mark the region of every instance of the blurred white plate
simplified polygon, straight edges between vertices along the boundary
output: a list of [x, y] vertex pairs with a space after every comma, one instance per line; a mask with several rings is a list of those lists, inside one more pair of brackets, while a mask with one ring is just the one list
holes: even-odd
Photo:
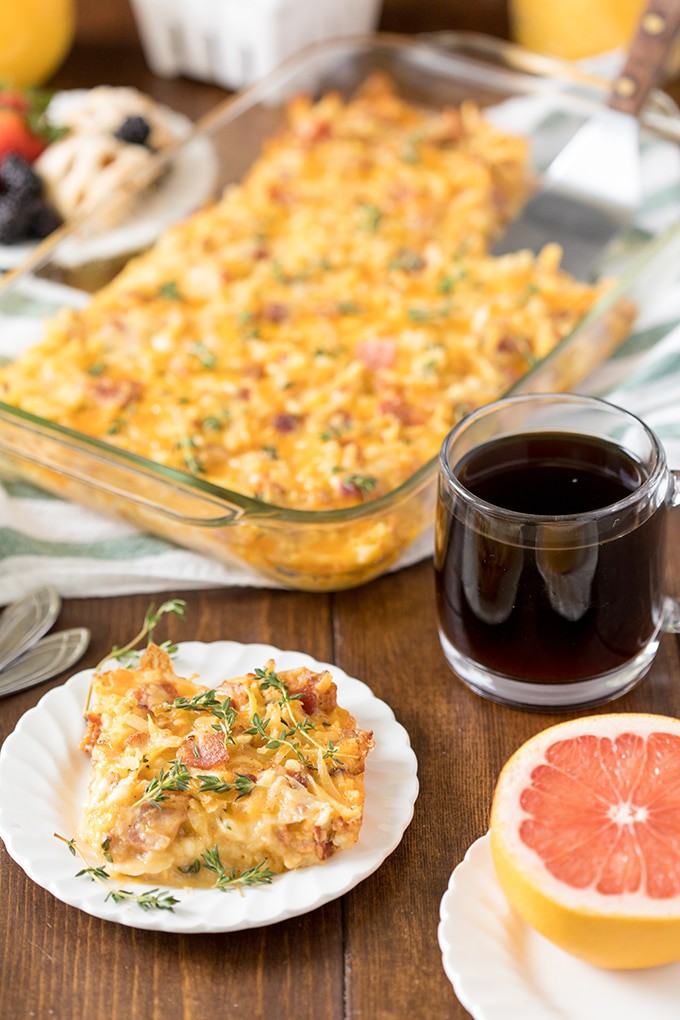
[[[135, 252], [148, 246], [168, 227], [204, 204], [213, 194], [216, 186], [218, 167], [216, 154], [210, 140], [198, 136], [178, 151], [161, 181], [150, 187], [144, 195], [144, 201], [136, 206], [134, 216], [116, 227], [99, 235], [85, 239], [65, 239], [54, 251], [54, 260], [64, 266], [74, 266]], [[15, 268], [37, 247], [37, 241], [28, 241], [11, 245], [0, 245], [0, 271]], [[166, 106], [158, 105], [157, 112], [170, 132], [180, 140], [189, 136], [194, 124], [189, 118]], [[81, 101], [87, 90], [78, 89], [56, 93], [50, 103], [49, 112], [55, 123], [59, 122], [60, 112]]]
[[[69, 838], [76, 834], [90, 770], [89, 758], [78, 746], [84, 732], [83, 709], [93, 670], [80, 671], [65, 684], [48, 692], [21, 720], [0, 751], [0, 834], [10, 855], [35, 882], [63, 901], [97, 917], [139, 928], [187, 933], [224, 932], [271, 924], [311, 910], [346, 893], [373, 872], [398, 845], [410, 821], [418, 791], [417, 764], [406, 730], [397, 722], [391, 709], [373, 695], [369, 687], [332, 665], [316, 661], [308, 655], [264, 645], [221, 641], [212, 643], [182, 642], [173, 666], [179, 675], [199, 674], [202, 685], [217, 686], [224, 678], [241, 675], [273, 658], [281, 671], [303, 665], [315, 670], [329, 669], [337, 685], [339, 703], [353, 714], [361, 727], [374, 732], [375, 746], [368, 756], [365, 775], [366, 796], [363, 826], [357, 844], [320, 865], [288, 872], [275, 878], [271, 885], [227, 892], [160, 887], [181, 899], [173, 912], [164, 910], [144, 911], [134, 903], [105, 902], [106, 890], [86, 877], [75, 877], [82, 864], [52, 835], [56, 832]], [[139, 892], [149, 887], [140, 883]]]
[[615, 1016], [617, 1020], [638, 1020], [642, 1017], [658, 1020], [678, 1020], [680, 993], [680, 963], [652, 969], [633, 971], [608, 971], [593, 967], [563, 952], [525, 924], [510, 907], [496, 879], [487, 834], [472, 845], [461, 863], [454, 871], [441, 903], [438, 933], [444, 968], [460, 1001], [476, 1020], [602, 1020], [603, 1014]]

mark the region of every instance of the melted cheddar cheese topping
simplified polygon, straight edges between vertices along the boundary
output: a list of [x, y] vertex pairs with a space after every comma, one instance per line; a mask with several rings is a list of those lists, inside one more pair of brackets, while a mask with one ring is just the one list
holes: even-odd
[[302, 668], [276, 673], [272, 660], [255, 672], [226, 681], [213, 690], [176, 675], [167, 652], [151, 644], [135, 669], [119, 668], [95, 674], [87, 716], [88, 728], [82, 746], [91, 755], [92, 772], [79, 835], [97, 854], [105, 854], [111, 874], [174, 885], [211, 886], [216, 874], [207, 867], [205, 855], [217, 852], [226, 871], [239, 875], [251, 868], [265, 868], [274, 873], [318, 863], [356, 843], [362, 822], [364, 798], [363, 777], [366, 756], [373, 745], [372, 735], [358, 728], [354, 718], [337, 704], [335, 684], [330, 674]]
[[350, 507], [392, 491], [435, 455], [448, 429], [467, 411], [501, 395], [571, 331], [601, 292], [559, 270], [560, 249], [549, 245], [538, 258], [526, 251], [496, 259], [487, 254], [489, 244], [519, 207], [529, 187], [527, 142], [492, 125], [473, 104], [435, 111], [406, 104], [383, 78], [374, 78], [350, 101], [332, 93], [315, 102], [302, 96], [289, 103], [286, 126], [268, 142], [242, 182], [228, 187], [219, 201], [168, 230], [150, 251], [135, 259], [82, 310], [62, 312], [49, 324], [44, 341], [0, 372], [0, 399], [216, 485], [278, 505], [307, 511]]

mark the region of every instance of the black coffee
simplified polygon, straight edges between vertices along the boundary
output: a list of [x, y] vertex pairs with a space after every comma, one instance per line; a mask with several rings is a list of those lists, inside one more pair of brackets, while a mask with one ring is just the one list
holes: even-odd
[[[665, 519], [663, 505], [639, 525], [628, 509], [631, 527], [617, 537], [607, 536], [611, 523], [581, 520], [569, 526], [567, 541], [557, 527], [533, 523], [505, 526], [502, 536], [478, 516], [459, 518], [447, 498], [440, 500], [435, 562], [440, 626], [446, 639], [462, 654], [499, 674], [532, 682], [566, 683], [594, 677], [621, 666], [642, 651], [656, 632], [661, 612], [660, 598]], [[468, 491], [496, 507], [537, 516], [584, 515], [616, 503], [638, 489], [647, 477], [641, 464], [615, 444], [598, 438], [560, 433], [529, 433], [505, 438], [474, 448], [456, 467], [455, 474]]]

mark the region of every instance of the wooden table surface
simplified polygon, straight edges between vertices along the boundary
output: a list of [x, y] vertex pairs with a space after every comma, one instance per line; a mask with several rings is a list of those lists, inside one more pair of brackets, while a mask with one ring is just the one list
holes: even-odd
[[[158, 637], [207, 641], [224, 638], [303, 650], [362, 679], [389, 704], [408, 731], [419, 762], [420, 793], [413, 821], [400, 845], [377, 872], [345, 896], [301, 917], [263, 928], [225, 935], [181, 935], [149, 933], [95, 919], [61, 903], [29, 880], [0, 845], [0, 1016], [5, 1020], [162, 1020], [196, 1020], [235, 1017], [307, 1020], [413, 1020], [467, 1017], [443, 971], [437, 937], [439, 905], [451, 872], [472, 842], [486, 831], [492, 791], [501, 765], [522, 740], [564, 717], [532, 714], [495, 705], [471, 694], [449, 671], [438, 645], [432, 564], [427, 561], [349, 592], [325, 595], [246, 589], [185, 593], [189, 608], [186, 619], [166, 618]], [[87, 86], [104, 82], [134, 84], [195, 118], [225, 95], [220, 89], [183, 80], [161, 82], [145, 69], [138, 46], [108, 47], [101, 41], [95, 54], [85, 44], [76, 48], [54, 83], [59, 87]], [[81, 666], [95, 665], [114, 644], [134, 632], [152, 598], [141, 595], [107, 599], [70, 600], [64, 604], [57, 627], [87, 625], [94, 638]], [[677, 637], [663, 636], [659, 656], [645, 682], [615, 705], [621, 711], [651, 711], [680, 715], [680, 663]], [[21, 715], [63, 678], [0, 702], [0, 742], [11, 732]], [[680, 562], [671, 564], [676, 592], [680, 587]]]

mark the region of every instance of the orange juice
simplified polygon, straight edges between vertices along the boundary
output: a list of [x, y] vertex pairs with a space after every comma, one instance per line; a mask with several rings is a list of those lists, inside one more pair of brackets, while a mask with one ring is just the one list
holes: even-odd
[[513, 38], [528, 49], [568, 59], [578, 59], [621, 47], [625, 48], [631, 40], [638, 19], [644, 6], [644, 0], [510, 0], [509, 11]]
[[75, 27], [75, 9], [74, 0], [1, 0], [0, 5], [0, 80], [18, 86], [28, 86], [42, 84], [58, 69], [70, 49]]

